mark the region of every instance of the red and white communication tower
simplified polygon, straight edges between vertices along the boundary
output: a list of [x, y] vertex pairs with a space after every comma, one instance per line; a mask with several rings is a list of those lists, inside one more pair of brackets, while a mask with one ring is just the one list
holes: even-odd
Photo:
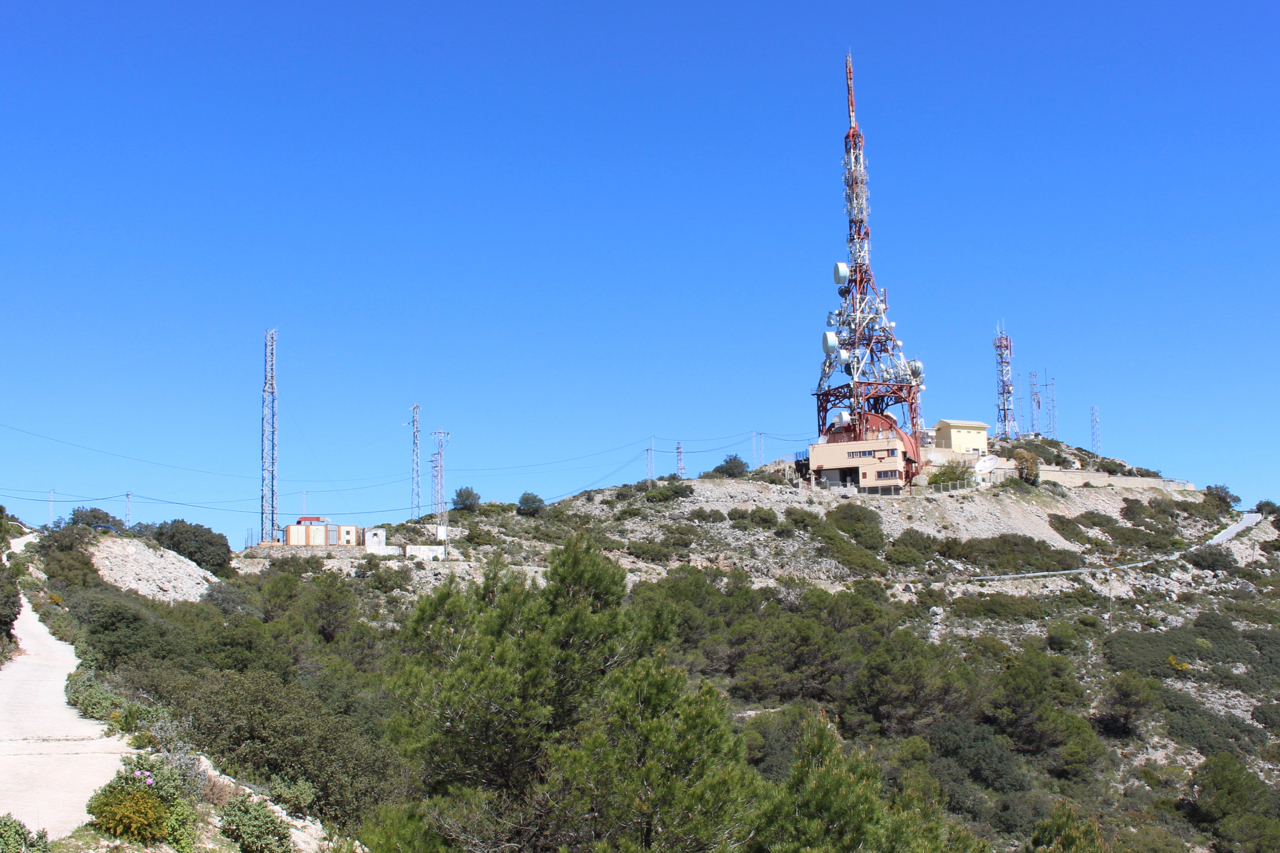
[[[923, 432], [920, 411], [920, 394], [925, 388], [922, 362], [907, 359], [894, 333], [895, 323], [887, 321], [887, 295], [876, 286], [869, 261], [868, 193], [864, 139], [856, 121], [851, 57], [845, 58], [850, 126], [845, 136], [845, 198], [848, 221], [848, 263], [837, 263], [834, 271], [841, 307], [828, 314], [827, 325], [835, 330], [823, 333], [824, 359], [816, 392], [818, 429], [826, 442], [865, 440], [890, 431], [898, 433], [905, 446], [908, 480], [920, 469], [919, 442]], [[831, 381], [842, 372], [849, 380], [834, 386]], [[894, 408], [901, 410], [901, 419], [892, 412]]]
[[1011, 368], [1012, 350], [1012, 340], [1003, 329], [1003, 324], [998, 324], [993, 344], [996, 352], [997, 372], [997, 415], [996, 438], [1016, 439], [1020, 436], [1014, 405], [1014, 387]]

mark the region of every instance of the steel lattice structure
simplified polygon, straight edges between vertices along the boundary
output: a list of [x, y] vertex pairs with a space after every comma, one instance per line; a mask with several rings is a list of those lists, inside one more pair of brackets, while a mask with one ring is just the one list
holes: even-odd
[[277, 397], [275, 373], [276, 330], [268, 330], [265, 334], [265, 360], [262, 423], [262, 469], [261, 522], [261, 542], [274, 541], [278, 529], [277, 516], [278, 503], [277, 482]]
[[[918, 445], [923, 429], [920, 412], [920, 394], [924, 389], [922, 364], [906, 358], [886, 314], [888, 307], [886, 292], [876, 286], [869, 261], [868, 190], [864, 138], [856, 120], [851, 56], [846, 57], [849, 127], [844, 140], [844, 192], [848, 225], [847, 241], [849, 262], [836, 264], [835, 275], [841, 307], [828, 315], [827, 325], [835, 329], [823, 335], [824, 359], [816, 392], [818, 428], [827, 441], [861, 441], [888, 423], [901, 433], [907, 446], [908, 478], [920, 468]], [[850, 378], [845, 384], [831, 385], [841, 372]], [[905, 417], [899, 419], [889, 410], [900, 406]]]
[[411, 505], [414, 519], [420, 518], [422, 514], [421, 500], [419, 434], [420, 436], [419, 417], [420, 406], [415, 403], [412, 407], [412, 459], [411, 482]]
[[436, 519], [437, 529], [437, 539], [443, 543], [447, 543], [448, 521], [448, 509], [445, 499], [444, 474], [444, 450], [448, 443], [449, 433], [439, 429], [432, 435], [436, 442], [436, 450], [431, 459], [432, 467], [433, 507]]
[[997, 326], [996, 336], [993, 341], [996, 354], [997, 372], [997, 415], [996, 438], [1016, 439], [1020, 436], [1014, 408], [1014, 387], [1011, 367], [1012, 351], [1012, 341], [1001, 324]]

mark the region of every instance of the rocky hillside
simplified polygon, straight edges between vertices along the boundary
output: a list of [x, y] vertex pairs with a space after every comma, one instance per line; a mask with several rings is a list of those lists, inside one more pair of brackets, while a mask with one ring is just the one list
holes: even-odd
[[98, 540], [91, 552], [91, 559], [99, 575], [104, 581], [122, 589], [132, 590], [155, 600], [168, 602], [200, 600], [217, 578], [188, 559], [145, 540], [131, 539], [105, 535]]

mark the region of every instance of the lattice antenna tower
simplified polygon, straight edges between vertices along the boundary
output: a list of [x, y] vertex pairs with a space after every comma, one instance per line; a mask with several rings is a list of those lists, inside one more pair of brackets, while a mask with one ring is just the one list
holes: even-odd
[[1092, 452], [1097, 456], [1102, 457], [1102, 451], [1100, 429], [1098, 410], [1096, 406], [1091, 406], [1091, 430]]
[[1049, 395], [1046, 410], [1046, 427], [1045, 431], [1047, 436], [1052, 439], [1057, 439], [1056, 420], [1056, 379], [1050, 376], [1048, 385]]
[[1040, 426], [1039, 411], [1041, 407], [1041, 397], [1038, 382], [1038, 375], [1034, 372], [1029, 373], [1030, 397], [1030, 421], [1031, 433], [1035, 434], [1040, 432]]
[[646, 450], [646, 479], [649, 483], [654, 481], [654, 440], [651, 435], [650, 445]]
[[422, 517], [420, 473], [420, 425], [419, 416], [420, 408], [419, 404], [413, 404], [411, 425], [412, 429], [411, 499], [411, 506], [414, 519]]
[[[910, 432], [909, 444], [917, 445], [924, 430], [920, 414], [920, 394], [924, 389], [922, 363], [906, 358], [887, 316], [887, 293], [876, 286], [869, 261], [868, 182], [863, 135], [856, 121], [851, 55], [846, 57], [849, 128], [844, 139], [844, 192], [848, 222], [848, 263], [836, 263], [835, 278], [841, 303], [838, 310], [828, 313], [827, 325], [835, 330], [823, 334], [824, 359], [816, 392], [819, 433], [834, 438], [859, 441], [889, 424], [891, 408], [901, 407], [903, 419], [893, 418], [893, 426]], [[846, 384], [832, 385], [839, 372], [850, 378]], [[908, 478], [915, 475], [919, 463], [908, 463]], [[829, 423], [832, 413], [837, 414], [836, 423]], [[919, 450], [907, 454], [914, 460]]]
[[677, 442], [676, 451], [676, 471], [677, 475], [680, 479], [684, 479], [685, 475], [685, 468], [682, 445], [682, 442]]
[[1014, 440], [1020, 437], [1014, 407], [1014, 386], [1011, 366], [1012, 358], [1012, 339], [1005, 331], [1002, 323], [997, 325], [996, 335], [993, 342], [996, 355], [997, 377], [997, 411], [996, 438]]
[[261, 541], [274, 541], [278, 527], [277, 517], [278, 509], [277, 474], [278, 451], [277, 444], [277, 395], [275, 371], [276, 363], [276, 344], [277, 332], [273, 329], [265, 332], [265, 354], [262, 423], [262, 469], [261, 522]]
[[436, 450], [431, 457], [432, 471], [433, 508], [435, 514], [437, 527], [437, 540], [447, 545], [448, 523], [448, 509], [445, 499], [444, 474], [444, 450], [448, 443], [449, 433], [439, 429], [432, 434], [436, 444]]

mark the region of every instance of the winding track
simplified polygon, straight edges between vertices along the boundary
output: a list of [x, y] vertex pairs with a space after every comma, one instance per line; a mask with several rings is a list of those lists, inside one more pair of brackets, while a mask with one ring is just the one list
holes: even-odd
[[122, 738], [103, 738], [104, 724], [81, 717], [65, 700], [64, 688], [66, 677], [78, 663], [72, 646], [53, 637], [23, 596], [21, 613], [14, 626], [14, 636], [23, 650], [0, 670], [0, 814], [12, 813], [33, 831], [44, 828], [52, 839], [62, 837], [91, 819], [84, 807], [92, 792], [115, 775], [121, 755], [132, 752]]

